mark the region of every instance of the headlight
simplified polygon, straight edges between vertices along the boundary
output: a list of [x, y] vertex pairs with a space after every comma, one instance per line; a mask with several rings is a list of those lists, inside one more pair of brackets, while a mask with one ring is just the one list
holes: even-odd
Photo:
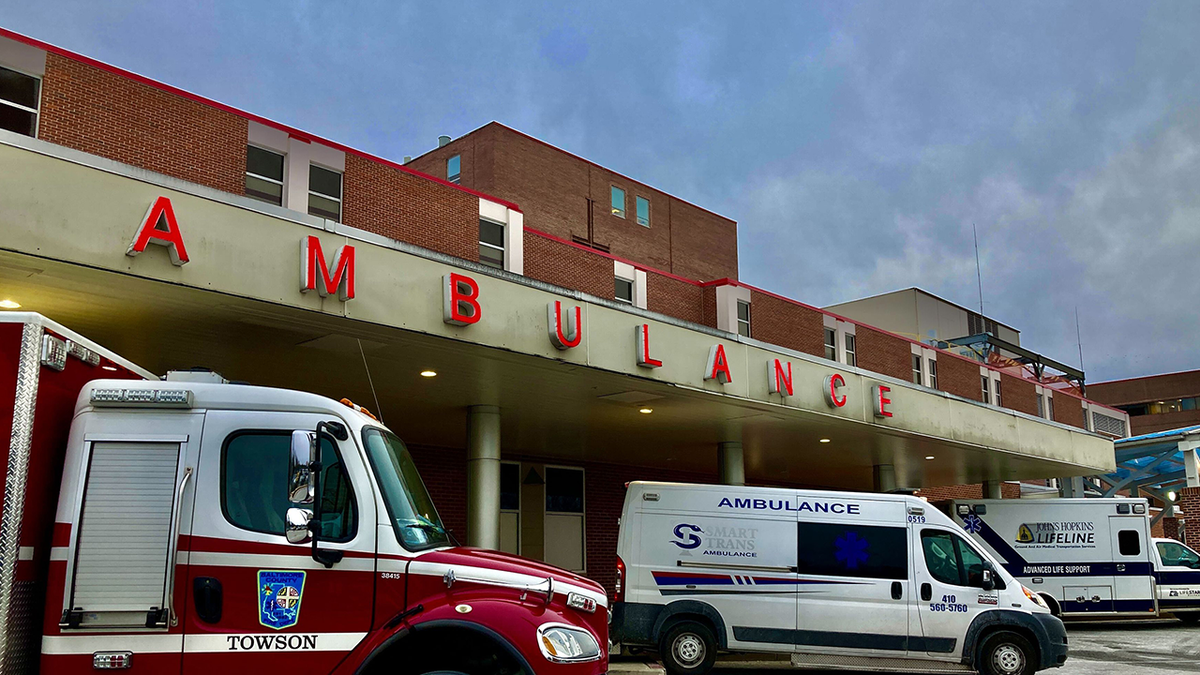
[[1048, 605], [1046, 603], [1040, 596], [1023, 585], [1020, 586], [1026, 596], [1029, 599], [1042, 608], [1049, 609]]
[[553, 662], [578, 662], [595, 660], [601, 658], [601, 651], [598, 643], [591, 633], [585, 630], [563, 624], [545, 624], [538, 629], [538, 638], [539, 646], [545, 658]]

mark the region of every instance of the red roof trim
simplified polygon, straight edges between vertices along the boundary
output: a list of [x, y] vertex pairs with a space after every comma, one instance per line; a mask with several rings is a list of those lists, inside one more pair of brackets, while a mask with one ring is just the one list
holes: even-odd
[[306, 142], [315, 142], [357, 156], [483, 199], [497, 203], [519, 212], [521, 208], [516, 204], [415, 170], [398, 163], [304, 131], [167, 84], [152, 79], [13, 31], [0, 27], [0, 37], [8, 38], [51, 53], [92, 66], [128, 79], [238, 116], [286, 132], [291, 136]]

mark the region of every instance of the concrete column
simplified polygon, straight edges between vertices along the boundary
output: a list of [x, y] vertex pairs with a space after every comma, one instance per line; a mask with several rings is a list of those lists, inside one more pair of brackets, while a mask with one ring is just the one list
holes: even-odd
[[1197, 455], [1197, 450], [1200, 449], [1200, 440], [1196, 440], [1189, 438], [1178, 443], [1178, 447], [1183, 457], [1185, 470], [1186, 482], [1186, 486], [1190, 488], [1200, 487], [1200, 459]]
[[986, 481], [982, 483], [982, 497], [985, 499], [1002, 499], [1001, 483], [998, 481]]
[[467, 545], [490, 549], [499, 549], [500, 511], [500, 415], [498, 406], [469, 406], [467, 416], [467, 513], [468, 521]]
[[742, 443], [738, 442], [720, 442], [718, 446], [718, 463], [719, 483], [729, 485], [745, 485], [745, 476], [744, 455]]
[[1061, 497], [1066, 498], [1080, 498], [1085, 497], [1083, 478], [1078, 476], [1074, 477], [1064, 477], [1059, 479]]
[[886, 493], [895, 491], [897, 487], [894, 466], [892, 465], [875, 465], [873, 469], [873, 483], [875, 492]]

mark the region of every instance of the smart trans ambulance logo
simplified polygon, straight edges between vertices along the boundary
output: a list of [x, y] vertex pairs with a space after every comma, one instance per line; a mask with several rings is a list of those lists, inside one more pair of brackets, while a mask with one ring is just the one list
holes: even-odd
[[260, 570], [258, 574], [259, 620], [262, 625], [278, 630], [294, 626], [298, 621], [306, 573], [302, 572]]

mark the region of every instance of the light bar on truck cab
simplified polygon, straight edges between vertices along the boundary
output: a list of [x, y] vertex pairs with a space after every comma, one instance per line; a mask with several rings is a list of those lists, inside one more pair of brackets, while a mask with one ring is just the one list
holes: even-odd
[[191, 408], [194, 394], [190, 390], [174, 389], [162, 389], [158, 390], [137, 388], [99, 388], [91, 390], [90, 401], [93, 406], [129, 407], [134, 406]]

